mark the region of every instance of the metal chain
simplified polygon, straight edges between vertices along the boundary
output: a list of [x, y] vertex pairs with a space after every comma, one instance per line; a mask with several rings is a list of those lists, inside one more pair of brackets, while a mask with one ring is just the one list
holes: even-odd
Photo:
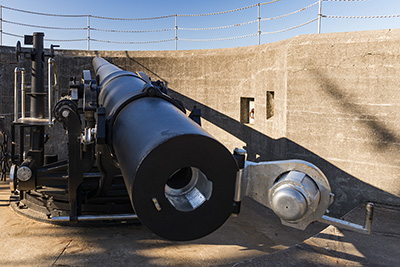
[[91, 41], [107, 43], [124, 44], [142, 44], [157, 43], [173, 41], [175, 41], [175, 39], [156, 40], [154, 41], [144, 41], [130, 42], [112, 41], [106, 40], [90, 39]]
[[16, 25], [30, 27], [41, 28], [48, 29], [65, 30], [87, 30], [87, 27], [83, 28], [79, 27], [74, 28], [72, 27], [60, 27], [48, 26], [34, 25], [22, 23], [10, 21], [2, 19], [3, 22]]
[[[183, 14], [179, 15], [179, 14], [176, 16], [184, 17], [188, 17], [205, 16], [210, 16], [223, 14], [230, 13], [247, 9], [252, 8], [258, 6], [258, 4], [252, 4], [254, 5], [245, 6], [247, 7], [238, 8], [230, 10], [218, 12], [209, 13], [199, 14]], [[279, 0], [275, 0], [268, 2], [260, 3], [260, 5], [263, 5], [275, 3], [281, 1]]]
[[209, 39], [183, 39], [179, 38], [178, 40], [185, 41], [199, 41], [203, 42], [212, 41], [217, 41], [232, 40], [237, 39], [246, 38], [258, 35], [258, 33], [254, 33], [256, 34], [251, 34], [247, 35], [232, 37], [223, 38]]
[[[93, 15], [90, 15], [90, 17], [99, 19], [114, 20], [126, 20], [130, 21], [145, 20], [151, 20], [168, 18], [176, 16], [185, 17], [205, 16], [209, 16], [229, 13], [243, 10], [251, 8], [257, 6], [258, 4], [248, 6], [225, 11], [209, 13], [199, 14], [183, 14], [169, 15], [153, 17], [143, 18], [123, 18], [109, 17]], [[74, 18], [79, 17], [86, 17], [89, 15], [68, 15], [56, 14], [37, 12], [30, 11], [4, 6], [2, 6], [3, 8], [15, 11], [20, 12], [37, 15], [47, 16], [64, 17]], [[263, 5], [275, 3], [281, 1], [279, 0], [274, 0], [268, 2], [260, 3], [260, 5]]]
[[[44, 40], [46, 41], [57, 42], [74, 42], [85, 41], [89, 40], [87, 38], [81, 39], [49, 39], [45, 38]], [[90, 40], [92, 40], [91, 38]]]
[[89, 15], [93, 18], [108, 20], [112, 20], [127, 21], [135, 21], [152, 20], [168, 18], [176, 16], [174, 15], [169, 15], [153, 17], [143, 18], [125, 18], [109, 17], [93, 15]]
[[251, 24], [256, 22], [259, 20], [255, 20], [251, 21], [237, 24], [222, 26], [217, 27], [201, 28], [179, 28], [179, 30], [211, 30], [222, 29], [234, 27], [245, 25]]
[[72, 18], [81, 17], [87, 17], [87, 15], [65, 15], [55, 14], [45, 13], [29, 11], [15, 8], [8, 7], [3, 5], [2, 8], [14, 11], [26, 13], [30, 14], [46, 16], [63, 17], [68, 17]]
[[174, 28], [161, 29], [149, 30], [122, 30], [106, 29], [102, 29], [92, 28], [91, 26], [90, 30], [97, 31], [110, 32], [127, 33], [143, 33], [154, 32], [158, 32], [171, 31], [176, 29]]
[[253, 4], [255, 5], [245, 6], [247, 7], [238, 8], [230, 10], [217, 12], [210, 13], [196, 14], [179, 14], [176, 16], [181, 17], [191, 17], [206, 16], [210, 16], [224, 14], [230, 13], [247, 9], [252, 8], [258, 5], [259, 4]]
[[[133, 21], [142, 20], [151, 20], [168, 18], [173, 17], [190, 17], [209, 16], [230, 13], [247, 9], [257, 6], [275, 3], [281, 0], [274, 0], [268, 2], [260, 3], [243, 7], [225, 11], [200, 14], [181, 14], [144, 18], [118, 18], [90, 15], [64, 15], [36, 12], [2, 6], [2, 8], [24, 13], [47, 16], [76, 18], [79, 17], [88, 17], [101, 19]], [[323, 15], [322, 17], [328, 18], [349, 19], [366, 19], [389, 18], [395, 18], [400, 17], [400, 15], [385, 15], [363, 16], [351, 16], [329, 15]], [[91, 28], [89, 30], [107, 32], [130, 33], [163, 32], [175, 30], [175, 28], [171, 28], [150, 30], [125, 30], [105, 29]], [[88, 27], [80, 28], [65, 27], [45, 26], [33, 25], [10, 21], [2, 19], [2, 22], [23, 26], [48, 29], [65, 30], [88, 30]], [[94, 39], [88, 39], [91, 41], [107, 43], [124, 44], [143, 44], [167, 42], [172, 41], [176, 41], [176, 38], [172, 39], [149, 41], [140, 41], [132, 42], [114, 41]], [[235, 24], [222, 26], [202, 28], [179, 28], [179, 30], [211, 30], [231, 28], [251, 24], [257, 22], [258, 20], [251, 21]], [[223, 38], [209, 39], [177, 39], [183, 41], [219, 41], [246, 38], [258, 35], [258, 33], [240, 36]], [[290, 16], [308, 9], [319, 3], [319, 0], [317, 2], [298, 10], [279, 16], [261, 19], [261, 21], [272, 20]], [[318, 20], [318, 18], [314, 19], [299, 25], [281, 30], [261, 33], [262, 34], [270, 34], [284, 32], [304, 26]], [[87, 41], [88, 37], [83, 39], [71, 39], [67, 40], [53, 39], [45, 39], [45, 41], [70, 42]], [[370, 0], [321, 0], [327, 2], [364, 2]], [[24, 36], [14, 34], [2, 31], [3, 34], [19, 38], [23, 38]]]
[[283, 32], [295, 29], [306, 25], [318, 20], [318, 18], [316, 18], [314, 19], [299, 25], [292, 27], [281, 30], [269, 32], [264, 32], [260, 34], [271, 34]]
[[[66, 40], [56, 39], [48, 39], [46, 38], [43, 40], [47, 41], [64, 42], [72, 42], [83, 41], [87, 41], [87, 38], [83, 39], [70, 39]], [[6, 35], [7, 35], [19, 38], [24, 38], [24, 36], [22, 35], [18, 35], [6, 32], [3, 31], [2, 33]]]
[[314, 6], [315, 4], [316, 6], [319, 2], [318, 1], [314, 3], [301, 9], [294, 11], [293, 12], [278, 16], [274, 17], [266, 18], [261, 19], [261, 21], [272, 20], [281, 18], [289, 16], [306, 10]]
[[24, 38], [24, 36], [20, 35], [18, 35], [6, 32], [3, 31], [2, 33], [6, 35], [7, 35], [19, 38]]
[[391, 18], [395, 18], [400, 17], [400, 15], [381, 15], [363, 16], [347, 16], [329, 15], [324, 15], [322, 16], [327, 18], [350, 19], [378, 19]]
[[279, 1], [281, 0], [274, 0], [276, 1], [272, 1], [261, 3], [259, 4], [262, 5], [271, 4]]

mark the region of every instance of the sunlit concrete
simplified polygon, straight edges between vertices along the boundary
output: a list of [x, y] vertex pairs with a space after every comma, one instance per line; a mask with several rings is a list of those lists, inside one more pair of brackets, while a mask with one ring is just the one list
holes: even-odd
[[9, 205], [9, 191], [7, 183], [0, 182], [0, 266], [207, 266], [228, 264], [273, 253], [290, 247], [319, 232], [325, 226], [321, 224], [313, 225], [304, 232], [282, 226], [278, 218], [268, 209], [250, 199], [245, 200], [242, 207], [242, 213], [237, 217], [232, 217], [220, 229], [208, 236], [191, 242], [173, 242], [161, 239], [150, 232], [143, 225], [127, 224], [117, 224], [112, 225], [91, 223], [69, 227], [35, 221], [17, 213]]

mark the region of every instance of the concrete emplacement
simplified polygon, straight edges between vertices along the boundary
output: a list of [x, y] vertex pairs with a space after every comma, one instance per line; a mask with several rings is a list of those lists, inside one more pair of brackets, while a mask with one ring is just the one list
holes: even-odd
[[[338, 265], [361, 266], [383, 265], [396, 266], [400, 260], [398, 254], [400, 230], [398, 221], [400, 200], [399, 159], [400, 150], [399, 83], [400, 30], [375, 31], [298, 36], [284, 41], [257, 46], [228, 49], [185, 51], [149, 51], [121, 52], [57, 50], [56, 57], [58, 71], [63, 74], [59, 82], [66, 91], [69, 76], [80, 76], [83, 69], [92, 70], [91, 59], [96, 55], [102, 56], [124, 69], [145, 72], [154, 80], [159, 79], [167, 83], [172, 95], [183, 102], [188, 109], [195, 105], [202, 109], [203, 127], [231, 150], [235, 147], [245, 146], [251, 160], [260, 161], [298, 158], [313, 163], [323, 171], [330, 181], [336, 200], [330, 211], [337, 216], [347, 213], [346, 218], [363, 225], [364, 201], [378, 202], [372, 234], [367, 236], [331, 227], [321, 231], [324, 226], [317, 224], [310, 227], [304, 232], [282, 226], [275, 215], [252, 199], [262, 202], [263, 189], [254, 184], [239, 217], [232, 218], [221, 228], [210, 236], [187, 243], [163, 241], [159, 239], [140, 226], [129, 224], [117, 226], [95, 225], [80, 227], [63, 227], [36, 222], [16, 214], [8, 207], [8, 186], [2, 182], [0, 205], [0, 265], [25, 266], [81, 266], [85, 265], [180, 266], [234, 265], [239, 266], [334, 266]], [[13, 70], [16, 66], [14, 48], [0, 47], [0, 114], [6, 115], [6, 124], [12, 120]], [[61, 158], [66, 155], [64, 134], [59, 124], [49, 130], [52, 137], [47, 148], [49, 153], [57, 153]]]

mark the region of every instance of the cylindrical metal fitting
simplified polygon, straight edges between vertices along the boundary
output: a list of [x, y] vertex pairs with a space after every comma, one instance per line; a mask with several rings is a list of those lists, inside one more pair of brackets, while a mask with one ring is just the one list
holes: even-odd
[[319, 203], [320, 197], [320, 193], [317, 186], [313, 180], [304, 173], [296, 171], [291, 171], [282, 175], [274, 184], [269, 193], [270, 205], [274, 212], [283, 220], [291, 222], [299, 221], [306, 217], [306, 214], [309, 214], [315, 211]]
[[32, 170], [27, 166], [21, 166], [17, 171], [17, 178], [22, 181], [28, 181], [32, 176]]
[[16, 173], [17, 178], [21, 181], [25, 182], [32, 178], [33, 174], [33, 170], [35, 167], [35, 162], [32, 157], [28, 157], [21, 165], [18, 169]]

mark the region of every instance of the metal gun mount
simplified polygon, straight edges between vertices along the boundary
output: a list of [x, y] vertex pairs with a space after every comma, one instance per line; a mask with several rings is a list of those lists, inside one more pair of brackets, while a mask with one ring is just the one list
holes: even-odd
[[[364, 233], [370, 233], [373, 210], [373, 205], [369, 203], [365, 227], [326, 216], [327, 209], [334, 199], [328, 181], [322, 172], [315, 166], [307, 162], [295, 160], [255, 163], [245, 161], [246, 151], [237, 148], [232, 155], [223, 145], [201, 128], [200, 110], [194, 107], [190, 115], [186, 116], [186, 111], [181, 102], [170, 97], [162, 81], [151, 81], [144, 72], [133, 73], [123, 70], [101, 58], [92, 59], [97, 79], [92, 79], [90, 70], [83, 70], [81, 83], [74, 78], [70, 80], [69, 93], [60, 98], [58, 87], [53, 45], [49, 56], [43, 52], [43, 32], [26, 37], [25, 44], [33, 44], [32, 52], [24, 52], [24, 57], [32, 60], [31, 87], [25, 81], [25, 70], [17, 67], [15, 71], [14, 100], [14, 120], [11, 126], [11, 151], [10, 186], [13, 199], [12, 205], [17, 211], [38, 219], [54, 222], [71, 222], [109, 220], [138, 220], [158, 236], [173, 240], [192, 240], [209, 234], [220, 227], [230, 215], [239, 213], [242, 199], [248, 195], [270, 208], [280, 217], [283, 224], [303, 230], [312, 222], [319, 221]], [[68, 159], [59, 161], [58, 156], [45, 154], [45, 145], [49, 137], [45, 132], [45, 126], [51, 126], [58, 121], [66, 129]], [[46, 93], [44, 83], [44, 56], [48, 56], [48, 87]], [[28, 96], [31, 100], [29, 114], [25, 109], [25, 101]], [[22, 51], [19, 42], [17, 48], [17, 60], [21, 60]], [[27, 128], [30, 132], [29, 149], [25, 143]], [[20, 72], [22, 81], [18, 91], [18, 76]], [[258, 196], [251, 194], [255, 190], [261, 190]], [[46, 96], [48, 107], [46, 116], [45, 104]], [[19, 142], [16, 136], [19, 128]]]
[[[320, 169], [314, 165], [308, 162], [300, 160], [283, 160], [257, 163], [246, 161], [238, 172], [235, 195], [235, 200], [239, 202], [245, 196], [249, 195], [266, 206], [272, 209], [277, 216], [281, 219], [281, 224], [303, 230], [311, 223], [316, 221], [365, 234], [370, 234], [373, 216], [374, 207], [374, 203], [368, 203], [366, 207], [366, 217], [364, 226], [352, 223], [344, 220], [331, 217], [324, 214], [329, 212], [328, 208], [334, 200], [334, 195], [331, 190], [328, 180]], [[235, 154], [243, 155], [247, 152], [242, 149], [235, 149]], [[258, 187], [261, 191], [260, 195], [252, 193]]]

